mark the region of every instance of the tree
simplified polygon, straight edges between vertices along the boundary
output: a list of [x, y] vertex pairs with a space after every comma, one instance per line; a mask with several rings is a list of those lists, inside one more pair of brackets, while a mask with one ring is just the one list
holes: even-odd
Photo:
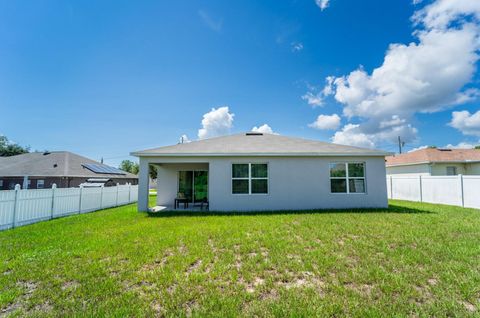
[[150, 165], [149, 166], [149, 172], [150, 178], [154, 180], [157, 179], [157, 171], [155, 167], [156, 166]]
[[[137, 175], [139, 172], [139, 164], [135, 162], [128, 160], [123, 160], [120, 165], [118, 169]], [[157, 177], [157, 172], [156, 168], [152, 165], [149, 165], [149, 175], [151, 179], [156, 179]]]
[[12, 156], [25, 153], [29, 153], [30, 147], [23, 147], [13, 142], [9, 141], [7, 137], [5, 136], [1, 136], [0, 134], [0, 157], [5, 157]]
[[123, 160], [120, 165], [119, 168], [121, 170], [134, 174], [138, 174], [139, 170], [139, 164], [130, 160]]
[[476, 145], [474, 149], [480, 149], [480, 145], [477, 145], [477, 147]]

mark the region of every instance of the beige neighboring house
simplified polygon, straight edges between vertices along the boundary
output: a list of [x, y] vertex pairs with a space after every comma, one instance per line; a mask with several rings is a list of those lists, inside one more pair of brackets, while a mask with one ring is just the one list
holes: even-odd
[[427, 148], [398, 155], [390, 156], [386, 156], [386, 167], [387, 175], [417, 176], [421, 175], [426, 176], [465, 175], [480, 175], [480, 149], [449, 149]]

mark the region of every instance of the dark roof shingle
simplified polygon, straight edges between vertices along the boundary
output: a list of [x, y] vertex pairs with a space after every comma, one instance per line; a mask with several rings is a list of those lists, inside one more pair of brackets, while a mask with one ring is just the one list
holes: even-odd
[[87, 164], [101, 164], [98, 162], [90, 159], [67, 151], [54, 151], [46, 153], [36, 152], [29, 153], [8, 157], [2, 157], [0, 160], [0, 177], [17, 176], [54, 176], [61, 177], [65, 176], [74, 177], [97, 177], [120, 178], [137, 178], [137, 176], [129, 173], [121, 174], [103, 174], [95, 173], [82, 165]]

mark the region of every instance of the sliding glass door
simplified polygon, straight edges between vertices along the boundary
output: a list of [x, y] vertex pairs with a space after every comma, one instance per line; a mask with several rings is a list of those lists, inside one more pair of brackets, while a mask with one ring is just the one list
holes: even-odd
[[179, 171], [178, 175], [179, 179], [178, 186], [179, 184], [178, 192], [180, 196], [184, 196], [189, 202], [200, 202], [208, 199], [208, 171]]

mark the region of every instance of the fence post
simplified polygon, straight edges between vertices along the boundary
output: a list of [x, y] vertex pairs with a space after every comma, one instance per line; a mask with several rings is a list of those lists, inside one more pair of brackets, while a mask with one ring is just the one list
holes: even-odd
[[84, 186], [80, 185], [79, 198], [79, 212], [78, 212], [80, 215], [82, 208], [82, 197], [83, 187]]
[[390, 175], [390, 194], [392, 200], [393, 198], [393, 184], [392, 175]]
[[52, 186], [52, 194], [51, 211], [51, 218], [49, 219], [53, 219], [54, 215], [54, 211], [55, 205], [54, 207], [55, 198], [55, 194], [57, 186], [55, 183]]
[[16, 216], [18, 207], [19, 193], [20, 189], [20, 185], [18, 184], [16, 184], [15, 187], [15, 194], [14, 205], [12, 221], [12, 228], [15, 228], [16, 224]]
[[128, 199], [128, 203], [131, 203], [131, 183], [128, 183], [129, 188], [128, 186], [129, 192]]
[[423, 176], [419, 175], [419, 188], [420, 194], [419, 192], [420, 198], [420, 202], [423, 202], [423, 192], [422, 177]]
[[461, 174], [460, 173], [459, 178], [461, 194], [461, 206], [464, 207], [464, 188], [463, 175]]
[[101, 188], [100, 204], [100, 209], [104, 208], [103, 207], [103, 201], [104, 189], [104, 185], [102, 185]]
[[119, 190], [119, 183], [117, 183], [116, 188], [116, 205], [114, 206], [118, 206], [118, 202]]

